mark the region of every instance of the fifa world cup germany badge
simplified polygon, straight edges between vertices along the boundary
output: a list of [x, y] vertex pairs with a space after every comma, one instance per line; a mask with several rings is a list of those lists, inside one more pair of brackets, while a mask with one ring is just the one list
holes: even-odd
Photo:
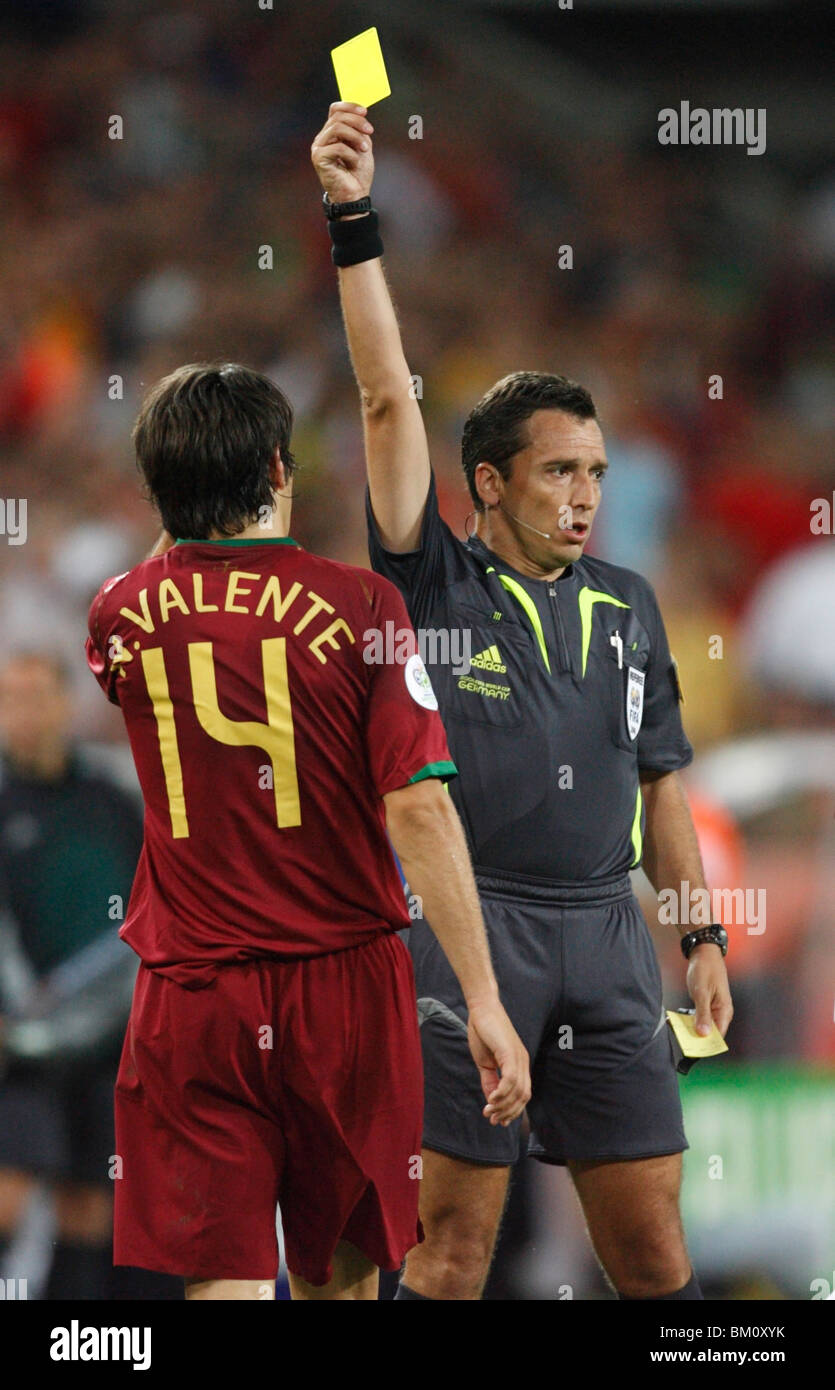
[[631, 740], [635, 739], [640, 729], [642, 718], [644, 694], [645, 673], [630, 666], [628, 670], [628, 679], [626, 697], [626, 706], [628, 733]]

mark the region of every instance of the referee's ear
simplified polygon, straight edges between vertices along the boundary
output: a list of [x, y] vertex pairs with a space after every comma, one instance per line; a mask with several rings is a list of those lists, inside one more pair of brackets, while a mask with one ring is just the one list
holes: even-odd
[[485, 510], [496, 507], [500, 504], [499, 476], [494, 466], [484, 460], [476, 465], [473, 476], [476, 492]]

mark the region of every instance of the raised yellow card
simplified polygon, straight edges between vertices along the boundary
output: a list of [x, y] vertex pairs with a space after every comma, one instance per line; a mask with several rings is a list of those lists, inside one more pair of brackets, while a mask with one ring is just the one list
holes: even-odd
[[333, 49], [331, 55], [341, 100], [358, 104], [366, 108], [388, 96], [391, 92], [376, 26], [371, 28]]
[[704, 1036], [696, 1032], [695, 1015], [688, 1013], [681, 1013], [667, 1009], [667, 1018], [675, 1034], [684, 1055], [688, 1057], [706, 1057], [719, 1054], [729, 1050], [715, 1023], [712, 1023], [712, 1032]]

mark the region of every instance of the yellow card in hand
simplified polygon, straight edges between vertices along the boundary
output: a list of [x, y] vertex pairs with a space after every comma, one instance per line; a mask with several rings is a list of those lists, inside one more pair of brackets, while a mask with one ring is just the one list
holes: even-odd
[[716, 1055], [729, 1050], [715, 1023], [712, 1024], [712, 1032], [705, 1036], [696, 1032], [695, 1018], [693, 1014], [667, 1010], [667, 1018], [675, 1034], [683, 1053], [687, 1057], [701, 1058]]
[[391, 91], [384, 62], [377, 29], [373, 27], [332, 50], [331, 54], [341, 100], [358, 104], [366, 108], [389, 95]]

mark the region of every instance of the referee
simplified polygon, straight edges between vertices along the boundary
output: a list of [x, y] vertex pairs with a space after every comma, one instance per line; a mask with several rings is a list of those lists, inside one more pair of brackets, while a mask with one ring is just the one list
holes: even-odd
[[[311, 152], [325, 195], [349, 345], [361, 394], [369, 483], [369, 546], [373, 567], [400, 587], [415, 628], [470, 633], [471, 670], [435, 663], [429, 668], [460, 777], [451, 792], [466, 828], [502, 998], [532, 1060], [529, 1154], [569, 1168], [598, 1258], [621, 1299], [701, 1299], [678, 1214], [684, 1130], [676, 1071], [681, 1056], [665, 1021], [657, 959], [628, 875], [641, 861], [656, 890], [705, 885], [697, 841], [677, 772], [693, 759], [679, 714], [680, 690], [655, 596], [647, 581], [634, 572], [584, 555], [607, 466], [603, 439], [589, 392], [560, 376], [520, 371], [498, 382], [473, 409], [463, 429], [462, 460], [474, 507], [475, 533], [459, 542], [440, 518], [422, 421], [380, 260], [382, 249], [369, 196], [373, 174], [372, 129], [361, 106], [335, 102]], [[464, 1001], [442, 952], [425, 923], [411, 928], [426, 1082], [421, 1214], [427, 1239], [409, 1253], [398, 1299], [478, 1299], [484, 1287], [519, 1139], [520, 1121], [504, 1128], [479, 1125], [483, 1101], [468, 1072]], [[732, 1011], [724, 960], [727, 940], [721, 928], [710, 926], [681, 937], [699, 1031], [727, 1030]]]

